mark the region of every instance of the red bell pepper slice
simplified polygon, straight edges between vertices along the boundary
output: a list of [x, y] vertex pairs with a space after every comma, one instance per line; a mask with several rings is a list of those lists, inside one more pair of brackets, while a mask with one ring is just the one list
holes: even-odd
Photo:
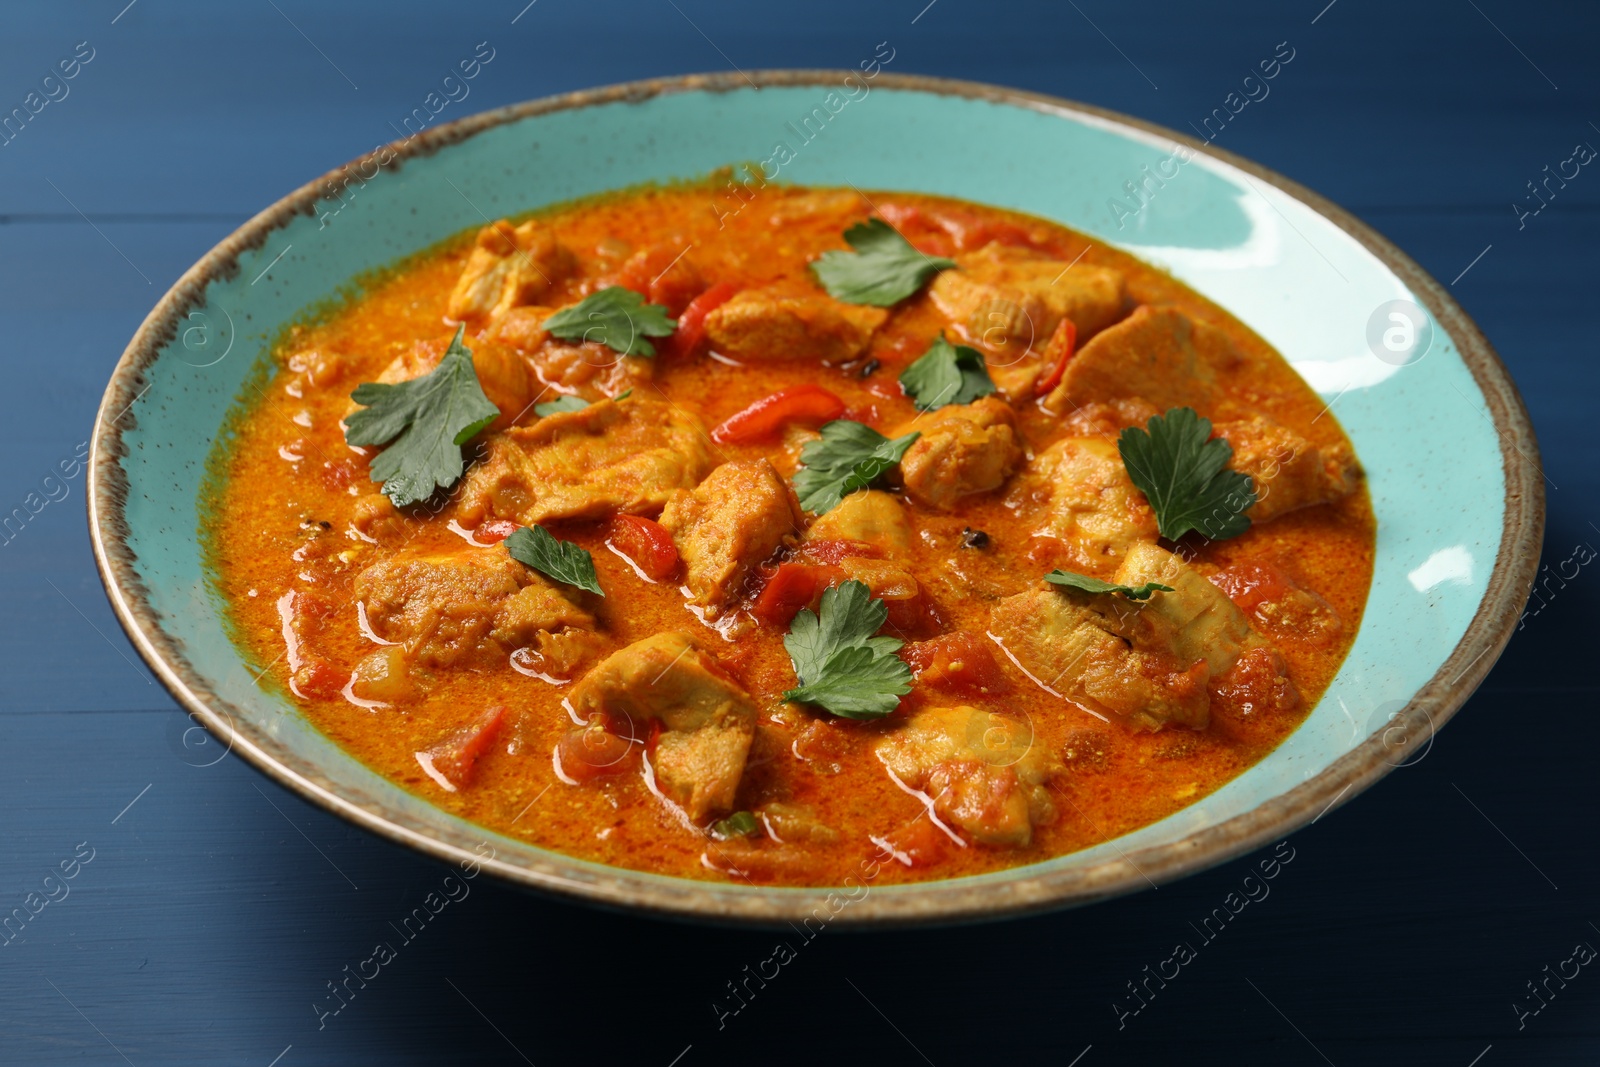
[[1076, 324], [1069, 317], [1063, 317], [1046, 346], [1044, 356], [1047, 362], [1054, 360], [1052, 370], [1037, 384], [1036, 393], [1041, 396], [1050, 392], [1062, 379], [1068, 362], [1075, 353], [1077, 336]]
[[712, 440], [722, 444], [751, 444], [770, 438], [786, 424], [796, 422], [817, 425], [839, 418], [845, 411], [846, 405], [835, 393], [810, 383], [784, 389], [758, 400], [724, 421], [711, 432]]
[[492, 747], [504, 721], [507, 708], [503, 705], [490, 708], [472, 723], [425, 750], [413, 754], [427, 775], [449, 792], [456, 792], [470, 783], [479, 759]]
[[629, 559], [650, 579], [660, 581], [671, 577], [678, 568], [679, 552], [669, 532], [657, 522], [639, 516], [619, 514], [611, 520], [606, 543]]
[[731, 283], [723, 282], [712, 286], [693, 299], [678, 318], [675, 332], [659, 344], [666, 355], [685, 356], [692, 354], [704, 337], [704, 326], [707, 315], [733, 297], [739, 289]]

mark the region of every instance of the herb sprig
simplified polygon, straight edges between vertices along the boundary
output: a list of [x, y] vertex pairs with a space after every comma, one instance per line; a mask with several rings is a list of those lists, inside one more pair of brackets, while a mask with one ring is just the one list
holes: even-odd
[[913, 432], [892, 440], [862, 423], [843, 419], [824, 424], [820, 429], [821, 437], [806, 444], [800, 454], [800, 466], [792, 479], [802, 508], [819, 516], [834, 507], [848, 493], [867, 487], [898, 463], [921, 433]]
[[887, 620], [887, 605], [871, 596], [864, 582], [848, 580], [823, 592], [819, 614], [803, 609], [796, 616], [784, 641], [800, 685], [784, 693], [784, 699], [819, 706], [838, 716], [861, 720], [882, 718], [898, 707], [900, 697], [910, 692], [912, 680], [910, 668], [894, 654], [904, 643], [894, 637], [874, 636]]
[[842, 236], [854, 251], [848, 252], [837, 250], [826, 252], [810, 264], [812, 271], [829, 295], [843, 302], [884, 307], [890, 306], [914, 294], [939, 271], [958, 266], [954, 260], [942, 257], [931, 257], [919, 251], [882, 219], [873, 218], [848, 228]]
[[623, 355], [650, 357], [656, 356], [656, 349], [647, 338], [670, 336], [677, 326], [663, 306], [646, 303], [641, 294], [620, 286], [611, 286], [593, 293], [575, 305], [558, 311], [543, 322], [544, 329], [553, 336], [569, 341], [602, 343]]
[[1154, 582], [1147, 582], [1135, 587], [1108, 582], [1074, 572], [1057, 569], [1043, 576], [1044, 580], [1060, 586], [1077, 589], [1092, 594], [1118, 593], [1132, 601], [1146, 601], [1154, 592], [1173, 592], [1173, 587]]
[[941, 334], [927, 351], [900, 374], [899, 382], [919, 410], [926, 411], [949, 405], [966, 404], [995, 392], [997, 387], [989, 375], [983, 355], [974, 348], [952, 344]]
[[604, 592], [599, 584], [591, 553], [576, 544], [559, 540], [540, 525], [516, 529], [504, 542], [509, 553], [513, 558], [554, 580], [604, 596]]
[[1212, 423], [1188, 407], [1178, 407], [1151, 418], [1144, 430], [1133, 426], [1122, 431], [1117, 446], [1132, 483], [1147, 497], [1156, 515], [1160, 535], [1174, 541], [1191, 531], [1198, 531], [1213, 541], [1239, 536], [1252, 525], [1245, 513], [1258, 499], [1250, 476], [1226, 468], [1234, 452], [1226, 439], [1212, 438]]
[[351, 394], [352, 401], [364, 407], [345, 418], [345, 440], [353, 446], [388, 446], [370, 462], [370, 476], [397, 507], [426, 501], [436, 490], [454, 485], [466, 468], [460, 447], [499, 416], [499, 409], [485, 396], [474, 369], [471, 352], [463, 346], [464, 326], [458, 329], [436, 369], [423, 376], [395, 384], [363, 382]]

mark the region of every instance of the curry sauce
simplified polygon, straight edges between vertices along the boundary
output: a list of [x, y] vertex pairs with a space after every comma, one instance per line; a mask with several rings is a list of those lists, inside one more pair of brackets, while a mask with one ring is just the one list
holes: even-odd
[[[213, 576], [247, 657], [326, 734], [377, 772], [459, 816], [533, 844], [601, 863], [683, 877], [794, 885], [837, 885], [869, 855], [884, 859], [880, 881], [938, 880], [1039, 861], [1114, 838], [1193, 804], [1261, 759], [1302, 722], [1352, 645], [1372, 578], [1375, 524], [1353, 451], [1334, 418], [1280, 355], [1223, 310], [1140, 260], [1049, 221], [916, 193], [766, 187], [736, 213], [713, 211], [709, 184], [630, 190], [462, 235], [377, 277], [336, 307], [287, 331], [220, 450], [207, 545]], [[458, 329], [498, 418], [464, 446], [466, 474], [424, 503], [397, 508], [370, 477], [378, 447], [346, 444], [352, 391], [363, 382], [409, 382], [437, 367]], [[1248, 530], [1225, 539], [1165, 538], [1118, 456], [1119, 435], [1179, 406], [1207, 417], [1255, 488]], [[890, 608], [883, 628], [913, 672], [910, 692], [883, 718], [851, 719], [783, 698], [798, 682], [784, 635], [827, 589], [857, 579]], [[943, 269], [908, 298], [883, 308], [830, 297], [810, 265], [874, 217]], [[791, 487], [825, 415], [918, 439], [895, 466], [820, 516], [801, 507]], [[613, 286], [637, 292], [676, 323], [648, 356], [549, 332], [553, 315]], [[899, 377], [941, 337], [981, 354], [989, 395], [921, 411]], [[589, 552], [603, 597], [543, 576], [507, 555], [506, 533], [535, 525]], [[1054, 568], [1118, 583], [1132, 574], [1165, 586], [1142, 601], [1040, 582]]]

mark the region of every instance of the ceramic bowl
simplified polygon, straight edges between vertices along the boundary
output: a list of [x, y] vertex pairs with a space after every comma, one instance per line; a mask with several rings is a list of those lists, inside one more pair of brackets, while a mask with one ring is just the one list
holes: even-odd
[[[91, 456], [89, 514], [96, 559], [115, 610], [137, 649], [181, 703], [229, 747], [288, 788], [368, 829], [448, 862], [477, 861], [496, 876], [540, 891], [608, 906], [714, 922], [885, 925], [982, 919], [1091, 902], [1180, 877], [1276, 841], [1346, 802], [1403, 762], [1422, 758], [1433, 735], [1483, 679], [1514, 629], [1537, 567], [1544, 512], [1537, 449], [1525, 410], [1499, 358], [1444, 288], [1375, 232], [1303, 187], [1193, 138], [1084, 105], [991, 86], [891, 75], [881, 70], [677, 77], [558, 96], [465, 118], [384, 147], [297, 190], [252, 219], [191, 267], [151, 312], [119, 361], [99, 411]], [[357, 276], [489, 219], [644, 181], [695, 177], [745, 160], [783, 182], [939, 193], [1028, 212], [1075, 227], [1155, 263], [1225, 307], [1277, 347], [1329, 404], [1364, 461], [1378, 523], [1376, 568], [1365, 619], [1346, 662], [1305, 723], [1271, 755], [1202, 801], [1118, 839], [1042, 863], [966, 878], [851, 892], [695, 882], [593, 864], [501, 836], [448, 814], [375, 774], [331, 742], [281, 696], [258, 685], [232, 641], [202, 565], [197, 498], [209, 452], [278, 330]]]

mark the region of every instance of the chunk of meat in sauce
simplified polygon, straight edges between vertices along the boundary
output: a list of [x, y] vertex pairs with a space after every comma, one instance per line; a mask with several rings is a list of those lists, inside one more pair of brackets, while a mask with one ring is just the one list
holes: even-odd
[[1217, 400], [1219, 378], [1236, 369], [1242, 358], [1224, 332], [1208, 324], [1195, 321], [1173, 307], [1140, 306], [1123, 321], [1107, 329], [1082, 346], [1067, 364], [1061, 380], [1042, 402], [1047, 410], [1063, 415], [1094, 402], [1139, 396], [1162, 410], [1185, 405], [1207, 413]]
[[876, 754], [885, 767], [906, 786], [929, 796], [935, 814], [986, 845], [1019, 847], [1030, 844], [1035, 826], [1051, 824], [1057, 815], [1045, 785], [1061, 768], [1033, 744], [1032, 731], [1027, 725], [1000, 714], [970, 706], [928, 708], [914, 714], [877, 745]]
[[917, 423], [921, 436], [909, 447], [900, 464], [905, 490], [916, 501], [941, 510], [953, 509], [962, 497], [998, 489], [1015, 470], [1023, 455], [1014, 411], [1004, 402], [990, 395], [970, 404], [945, 406]]
[[1156, 517], [1144, 495], [1132, 484], [1114, 441], [1099, 437], [1061, 439], [1033, 458], [1009, 495], [1008, 504], [1033, 517], [1034, 557], [1061, 562], [1082, 573], [1103, 577], [1117, 568], [1135, 543], [1154, 542], [1158, 535]]
[[355, 578], [353, 590], [376, 637], [399, 644], [410, 667], [442, 668], [461, 663], [486, 663], [496, 661], [515, 648], [541, 645], [543, 638], [572, 628], [591, 636], [596, 626], [595, 616], [563, 589], [509, 556], [501, 545], [489, 549], [469, 548], [447, 553], [403, 552], [370, 565]]
[[815, 520], [806, 534], [808, 541], [843, 540], [860, 542], [875, 546], [889, 556], [904, 556], [911, 551], [912, 531], [903, 506], [891, 494], [877, 490], [859, 490], [845, 496], [838, 505]]
[[651, 761], [659, 791], [697, 823], [713, 813], [731, 811], [757, 723], [757, 710], [749, 695], [727, 676], [682, 633], [665, 632], [624, 647], [591, 669], [575, 688], [569, 701], [579, 717], [587, 719], [598, 713], [614, 718], [625, 715], [638, 733], [651, 718], [659, 721], [662, 728]]
[[1115, 594], [1090, 594], [1069, 588], [1037, 588], [999, 602], [991, 612], [991, 630], [1009, 654], [1040, 684], [1091, 710], [1120, 718], [1139, 729], [1156, 730], [1170, 722], [1199, 729], [1210, 723], [1211, 683], [1225, 675], [1246, 651], [1268, 647], [1237, 607], [1221, 591], [1176, 556], [1150, 543], [1134, 545], [1114, 576], [1117, 584], [1138, 585], [1152, 581], [1173, 587], [1171, 592], [1156, 592], [1148, 601], [1134, 602]]
[[1214, 434], [1227, 440], [1234, 450], [1228, 467], [1251, 476], [1258, 500], [1246, 513], [1255, 522], [1265, 522], [1299, 508], [1336, 501], [1352, 492], [1358, 483], [1359, 469], [1348, 446], [1342, 443], [1323, 451], [1298, 434], [1261, 416], [1214, 424]]
[[447, 316], [455, 320], [489, 317], [519, 305], [537, 304], [576, 271], [577, 260], [542, 222], [530, 221], [514, 227], [504, 219], [480, 229], [462, 273], [447, 303]]
[[699, 419], [672, 404], [636, 397], [620, 402], [601, 400], [578, 411], [553, 414], [487, 438], [487, 458], [469, 472], [462, 484], [460, 514], [470, 526], [489, 518], [501, 518], [531, 524], [553, 519], [593, 519], [617, 513], [656, 514], [674, 489], [694, 487], [711, 467], [705, 430]]
[[1087, 338], [1111, 325], [1122, 315], [1125, 304], [1124, 280], [1120, 271], [1048, 258], [1030, 250], [992, 242], [972, 254], [957, 257], [960, 269], [942, 271], [928, 289], [937, 308], [951, 319], [966, 340], [997, 352], [1042, 351], [1063, 317], [1072, 318], [1080, 338]]
[[766, 459], [730, 461], [717, 467], [695, 490], [676, 490], [661, 514], [661, 524], [672, 536], [683, 562], [692, 603], [707, 609], [707, 618], [714, 618], [742, 594], [745, 579], [753, 567], [769, 558], [788, 539], [792, 539], [803, 526], [803, 516], [793, 491]]
[[891, 494], [876, 490], [859, 490], [845, 496], [840, 503], [812, 523], [800, 545], [800, 557], [822, 559], [831, 566], [828, 582], [820, 583], [809, 606], [816, 611], [822, 588], [847, 578], [866, 584], [871, 596], [884, 601], [889, 609], [888, 624], [890, 632], [902, 635], [925, 628], [929, 622], [922, 587], [912, 571], [910, 560], [912, 533], [903, 505]]
[[656, 360], [644, 357], [622, 356], [608, 346], [597, 342], [571, 343], [550, 337], [542, 325], [556, 310], [545, 307], [516, 307], [495, 318], [480, 336], [488, 343], [514, 349], [521, 353], [536, 385], [534, 399], [554, 399], [554, 395], [577, 395], [589, 401], [612, 396], [654, 380]]
[[881, 308], [846, 304], [817, 291], [789, 286], [744, 290], [710, 312], [705, 321], [705, 331], [716, 351], [733, 359], [750, 361], [800, 360], [836, 363], [853, 359], [865, 349], [877, 329], [887, 320], [888, 312]]

